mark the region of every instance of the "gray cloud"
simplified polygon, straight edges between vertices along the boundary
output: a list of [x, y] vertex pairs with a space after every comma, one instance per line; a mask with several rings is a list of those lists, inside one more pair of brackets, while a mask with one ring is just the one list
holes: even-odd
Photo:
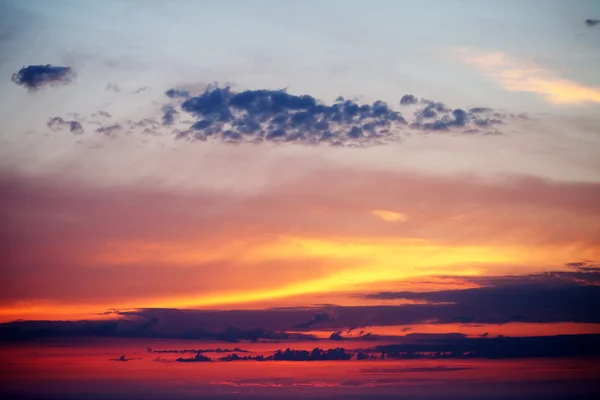
[[585, 22], [586, 26], [591, 27], [593, 27], [599, 24], [600, 24], [600, 20], [598, 19], [586, 19]]
[[116, 123], [114, 124], [102, 126], [95, 131], [98, 133], [103, 134], [107, 136], [113, 136], [118, 132], [122, 130], [122, 128], [120, 124]]
[[49, 128], [55, 131], [59, 131], [67, 128], [72, 133], [76, 134], [80, 134], [84, 133], [83, 127], [80, 122], [73, 120], [66, 120], [60, 117], [53, 117], [48, 120], [47, 125]]

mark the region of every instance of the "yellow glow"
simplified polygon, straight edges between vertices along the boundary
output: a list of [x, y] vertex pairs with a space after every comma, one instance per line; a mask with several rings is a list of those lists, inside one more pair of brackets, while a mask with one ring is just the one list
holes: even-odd
[[409, 219], [407, 215], [400, 213], [391, 211], [383, 210], [374, 210], [373, 209], [372, 214], [387, 222], [404, 222], [408, 220]]
[[540, 95], [549, 102], [557, 104], [571, 104], [600, 103], [600, 88], [585, 86], [579, 83], [559, 77], [550, 71], [537, 66], [515, 61], [503, 52], [491, 52], [485, 53], [477, 52], [467, 49], [457, 49], [453, 53], [467, 63], [473, 65], [479, 69], [486, 75], [496, 81], [508, 91], [527, 92], [535, 93]]
[[[0, 319], [5, 320], [28, 317], [33, 315], [49, 317], [101, 312], [110, 308], [176, 307], [184, 308], [211, 307], [254, 302], [307, 294], [340, 292], [348, 289], [363, 290], [373, 284], [405, 280], [410, 278], [441, 275], [464, 276], [490, 274], [499, 275], [512, 272], [498, 267], [491, 272], [485, 265], [520, 265], [519, 273], [529, 273], [547, 269], [547, 265], [560, 265], [577, 257], [593, 258], [598, 256], [575, 248], [555, 247], [551, 251], [543, 247], [532, 248], [527, 246], [487, 246], [451, 245], [431, 242], [416, 238], [318, 238], [287, 236], [279, 236], [266, 241], [253, 243], [247, 246], [235, 245], [236, 252], [229, 252], [232, 246], [216, 247], [211, 255], [227, 262], [237, 263], [236, 268], [253, 268], [256, 272], [256, 279], [250, 279], [227, 291], [218, 291], [191, 296], [174, 295], [167, 297], [138, 298], [124, 301], [119, 304], [93, 304], [81, 305], [32, 303], [0, 308]], [[193, 260], [195, 254], [207, 254], [206, 242], [201, 248], [202, 241], [193, 241], [175, 246], [182, 252], [171, 253], [174, 245], [161, 243], [147, 244], [146, 249], [154, 249], [135, 259], [156, 262], [166, 261], [165, 268], [169, 267], [172, 262], [185, 265]], [[265, 288], [261, 278], [265, 274], [278, 274], [277, 268], [273, 269], [273, 265], [285, 266], [292, 262], [308, 264], [322, 262], [332, 266], [311, 277], [289, 283], [289, 279], [283, 275], [280, 284], [275, 283]], [[169, 257], [162, 260], [156, 256], [169, 253]], [[263, 262], [270, 262], [269, 266], [260, 267]]]

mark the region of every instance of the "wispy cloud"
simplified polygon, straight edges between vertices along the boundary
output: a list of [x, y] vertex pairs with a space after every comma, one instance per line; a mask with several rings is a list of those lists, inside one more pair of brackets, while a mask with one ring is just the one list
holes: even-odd
[[516, 92], [528, 92], [537, 94], [547, 101], [554, 104], [569, 104], [573, 105], [589, 103], [600, 103], [600, 88], [589, 86], [561, 77], [553, 71], [545, 69], [532, 63], [516, 60], [503, 52], [480, 52], [468, 49], [454, 49], [453, 54], [465, 62], [476, 67], [484, 74], [498, 83], [506, 90]]
[[396, 212], [385, 210], [374, 210], [373, 209], [372, 214], [387, 222], [404, 222], [408, 220], [408, 216], [404, 214]]

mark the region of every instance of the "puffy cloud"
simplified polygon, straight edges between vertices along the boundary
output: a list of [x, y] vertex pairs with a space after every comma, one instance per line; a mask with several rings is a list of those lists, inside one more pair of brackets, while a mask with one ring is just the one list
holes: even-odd
[[49, 64], [44, 65], [30, 65], [22, 68], [12, 76], [12, 81], [17, 84], [23, 86], [32, 91], [37, 90], [45, 86], [64, 85], [71, 83], [74, 79], [75, 75], [71, 68], [67, 66], [56, 66]]
[[53, 117], [48, 120], [47, 125], [50, 129], [57, 131], [67, 128], [72, 133], [76, 134], [80, 134], [84, 133], [83, 127], [80, 122], [73, 120], [66, 120], [60, 117]]
[[410, 105], [415, 104], [419, 101], [418, 98], [411, 94], [406, 94], [401, 98], [400, 103], [402, 105]]
[[[352, 101], [339, 98], [333, 105], [323, 105], [310, 95], [293, 95], [281, 90], [248, 90], [240, 92], [234, 92], [227, 88], [211, 87], [201, 95], [186, 99], [181, 106], [182, 110], [199, 118], [186, 133], [179, 136], [194, 140], [205, 140], [209, 138], [219, 138], [224, 141], [235, 142], [245, 141], [250, 142], [270, 141], [279, 142], [295, 142], [315, 145], [322, 143], [345, 145], [363, 145], [382, 141], [399, 139], [399, 131], [405, 123], [404, 118], [382, 101], [360, 105]], [[179, 91], [174, 90], [166, 92], [169, 97], [180, 96]]]
[[114, 136], [116, 132], [120, 132], [122, 128], [120, 124], [116, 123], [114, 124], [102, 126], [95, 131], [98, 133], [103, 134], [107, 136]]
[[[194, 115], [197, 119], [187, 130], [177, 132], [176, 138], [191, 140], [219, 139], [228, 142], [248, 142], [255, 143], [264, 141], [301, 143], [311, 145], [364, 146], [399, 141], [407, 123], [405, 117], [381, 100], [368, 104], [360, 104], [339, 96], [333, 104], [324, 104], [310, 95], [294, 95], [282, 90], [271, 90], [265, 89], [234, 92], [228, 87], [210, 86], [203, 94], [189, 98], [189, 92], [176, 89], [171, 89], [164, 93], [171, 98], [184, 97], [180, 110]], [[473, 131], [477, 127], [483, 127], [502, 122], [500, 117], [492, 118], [488, 116], [493, 110], [481, 107], [467, 111], [460, 109], [451, 109], [441, 103], [406, 95], [401, 98], [401, 105], [420, 105], [411, 127], [422, 130], [439, 131], [455, 128]], [[163, 108], [163, 125], [172, 125], [177, 111], [174, 106], [170, 105]]]

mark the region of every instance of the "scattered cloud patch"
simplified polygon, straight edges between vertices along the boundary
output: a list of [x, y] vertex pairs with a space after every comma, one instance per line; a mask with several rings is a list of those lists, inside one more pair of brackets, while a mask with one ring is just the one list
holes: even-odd
[[586, 19], [585, 22], [586, 26], [591, 27], [593, 27], [599, 24], [600, 24], [600, 20], [598, 19]]
[[408, 216], [402, 213], [395, 212], [386, 210], [373, 210], [372, 213], [374, 215], [386, 222], [404, 222], [408, 220]]
[[579, 105], [589, 103], [600, 103], [600, 88], [581, 84], [561, 77], [551, 71], [530, 63], [514, 60], [505, 53], [501, 52], [479, 52], [467, 49], [459, 49], [454, 51], [455, 56], [478, 69], [485, 75], [496, 82], [505, 89], [512, 92], [525, 92], [534, 93], [540, 96], [546, 101], [554, 104], [569, 105]]
[[66, 120], [60, 117], [53, 117], [48, 120], [47, 125], [49, 128], [55, 131], [59, 131], [65, 129], [69, 129], [70, 132], [76, 134], [80, 134], [84, 133], [83, 127], [78, 121], [72, 120]]
[[144, 86], [139, 88], [134, 92], [137, 94], [138, 94], [145, 91], [149, 91], [151, 88], [147, 86]]
[[71, 68], [67, 66], [56, 66], [49, 64], [44, 65], [31, 65], [22, 68], [12, 76], [12, 81], [17, 84], [25, 87], [32, 92], [45, 86], [66, 85], [74, 81], [75, 75]]
[[172, 125], [174, 123], [175, 119], [178, 114], [178, 111], [172, 106], [168, 105], [163, 107], [162, 112], [163, 112], [162, 119], [162, 124], [166, 126]]
[[172, 89], [170, 89], [165, 92], [166, 96], [170, 98], [189, 98], [190, 96], [190, 92], [186, 90]]
[[121, 92], [121, 91], [120, 87], [115, 84], [111, 83], [109, 83], [108, 85], [107, 83], [106, 89], [107, 91], [111, 91], [116, 93]]
[[455, 129], [459, 130], [463, 133], [472, 134], [481, 132], [477, 128], [490, 126], [503, 123], [502, 119], [503, 115], [496, 113], [493, 109], [484, 107], [475, 107], [468, 110], [458, 109], [451, 109], [443, 103], [417, 97], [411, 94], [405, 94], [399, 103], [404, 106], [419, 105], [414, 113], [414, 119], [409, 127], [423, 131], [446, 131], [451, 129]]
[[115, 136], [116, 133], [122, 130], [122, 129], [121, 125], [117, 123], [118, 124], [114, 124], [102, 126], [97, 129], [96, 128], [96, 132], [107, 136]]

